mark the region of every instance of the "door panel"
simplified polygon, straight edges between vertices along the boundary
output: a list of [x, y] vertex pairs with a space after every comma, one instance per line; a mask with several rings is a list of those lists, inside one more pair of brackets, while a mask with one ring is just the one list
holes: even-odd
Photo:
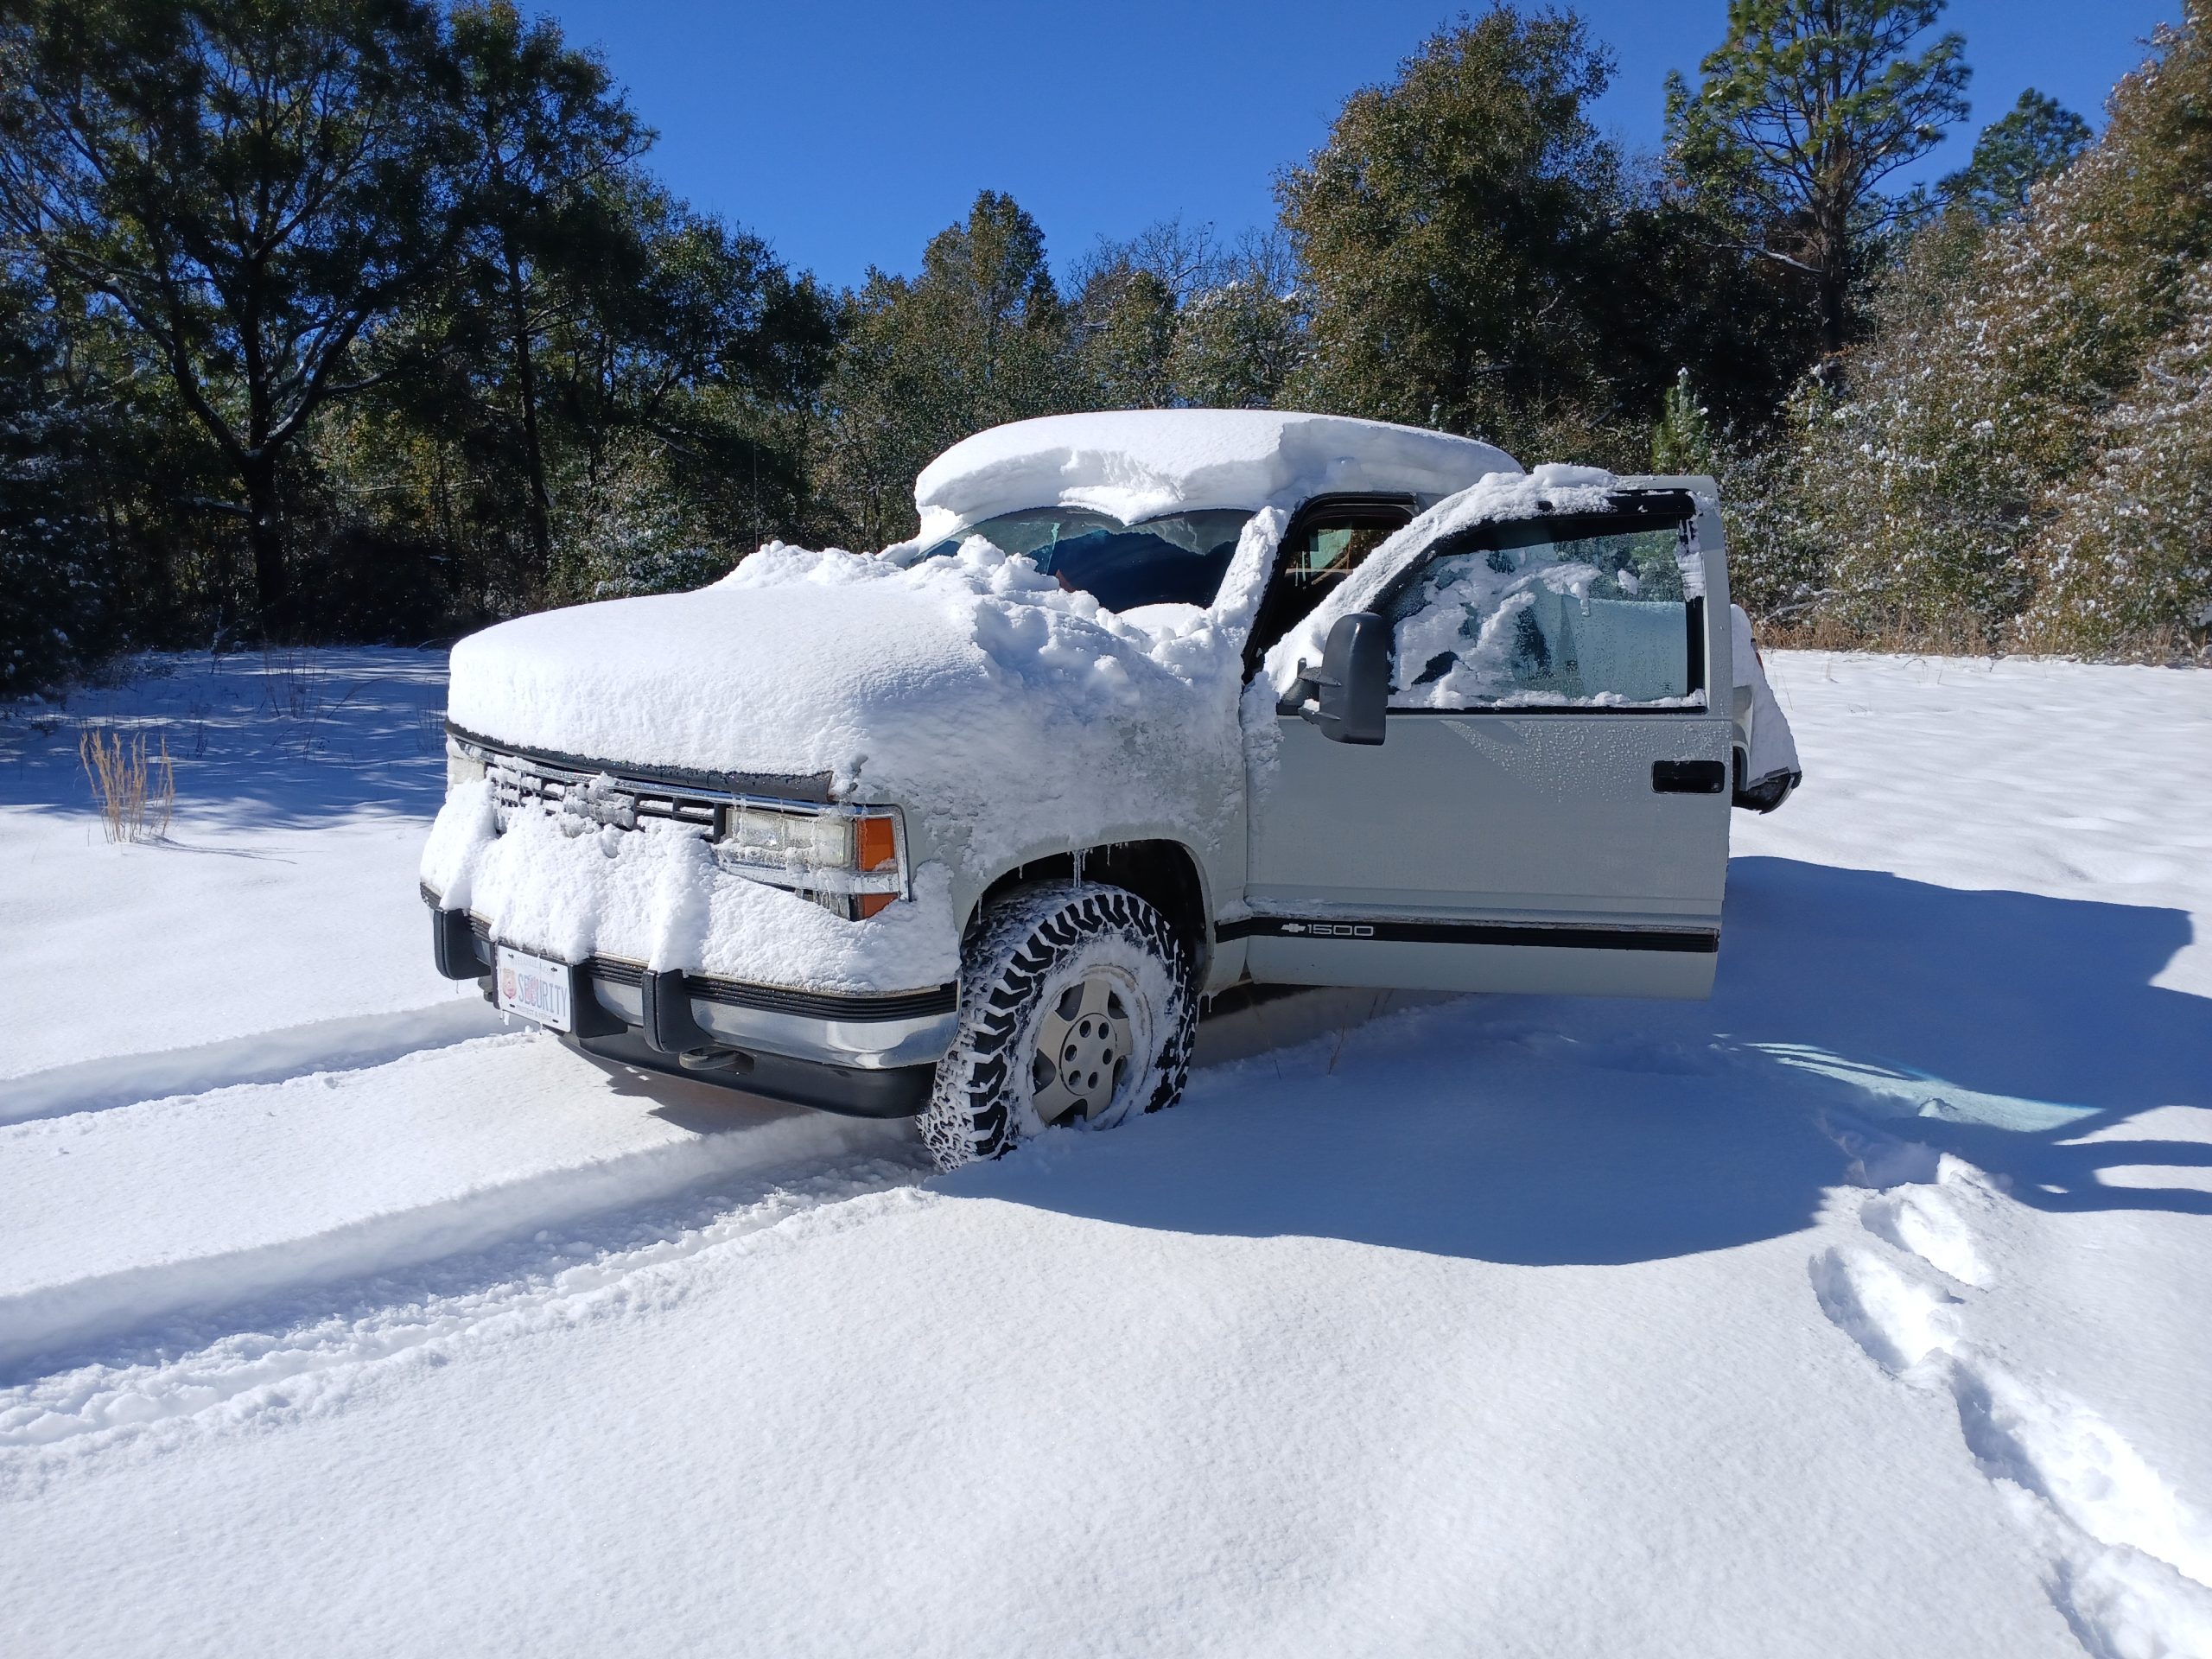
[[1713, 982], [1727, 853], [1732, 727], [1726, 710], [1706, 709], [1708, 586], [1688, 498], [1646, 493], [1602, 509], [1475, 525], [1440, 537], [1374, 601], [1392, 631], [1394, 675], [1384, 742], [1371, 747], [1332, 742], [1295, 714], [1277, 715], [1277, 753], [1251, 780], [1247, 963], [1255, 979], [1452, 989], [1701, 996]]
[[1277, 766], [1253, 792], [1248, 962], [1254, 978], [1282, 982], [1386, 985], [1422, 988], [1705, 996], [1712, 985], [1726, 868], [1728, 797], [1654, 787], [1657, 763], [1728, 760], [1731, 729], [1726, 718], [1688, 713], [1392, 713], [1381, 747], [1335, 744], [1297, 716], [1279, 716]]

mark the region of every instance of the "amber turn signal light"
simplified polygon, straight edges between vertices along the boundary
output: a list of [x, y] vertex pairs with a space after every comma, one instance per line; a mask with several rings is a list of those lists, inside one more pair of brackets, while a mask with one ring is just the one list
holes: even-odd
[[860, 817], [855, 823], [855, 850], [856, 868], [865, 874], [894, 868], [897, 857], [896, 837], [893, 820], [888, 816]]

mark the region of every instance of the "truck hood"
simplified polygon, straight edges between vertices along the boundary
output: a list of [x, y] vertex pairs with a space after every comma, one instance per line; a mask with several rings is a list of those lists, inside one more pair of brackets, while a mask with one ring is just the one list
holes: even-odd
[[721, 582], [692, 593], [600, 602], [523, 618], [468, 637], [453, 651], [449, 716], [456, 727], [494, 741], [630, 766], [826, 779], [834, 797], [895, 802], [988, 857], [1129, 823], [1173, 821], [1190, 813], [1195, 767], [1234, 766], [1237, 639], [1206, 612], [1131, 623], [1039, 575], [1033, 566], [978, 544], [904, 570], [881, 559], [771, 545]]

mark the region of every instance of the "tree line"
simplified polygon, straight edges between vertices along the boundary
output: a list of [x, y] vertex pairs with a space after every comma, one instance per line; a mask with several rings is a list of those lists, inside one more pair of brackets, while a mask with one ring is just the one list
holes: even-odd
[[1942, 635], [1998, 645], [2120, 652], [2186, 638], [2212, 594], [2195, 501], [2211, 246], [2197, 0], [2115, 97], [2106, 136], [2035, 93], [1985, 130], [1968, 166], [1931, 190], [1891, 184], [1967, 113], [1964, 41], [1937, 31], [1943, 0], [1732, 0], [1697, 83], [1670, 82], [1663, 152], [1628, 154], [1590, 118], [1615, 60], [1571, 10], [1496, 8], [1440, 27], [1385, 83], [1350, 95], [1319, 150], [1277, 175], [1278, 222], [1233, 241], [1172, 218], [1054, 269], [1039, 226], [1010, 197], [988, 190], [923, 250], [918, 270], [836, 291], [779, 261], [768, 243], [676, 200], [649, 170], [652, 133], [601, 59], [507, 3], [419, 0], [0, 0], [0, 691], [36, 689], [125, 647], [438, 638], [547, 604], [702, 583], [770, 537], [872, 548], [912, 533], [913, 474], [950, 442], [998, 422], [1061, 410], [1186, 405], [1312, 408], [1481, 435], [1523, 456], [1721, 474], [1745, 598], [1779, 623], [1845, 639]]

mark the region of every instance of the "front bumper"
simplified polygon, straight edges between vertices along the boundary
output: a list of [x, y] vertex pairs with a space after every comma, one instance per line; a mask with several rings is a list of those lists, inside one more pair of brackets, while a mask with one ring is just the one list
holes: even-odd
[[[888, 1117], [914, 1115], [926, 1104], [937, 1062], [951, 1046], [958, 1018], [956, 985], [885, 995], [848, 995], [756, 984], [595, 957], [575, 966], [575, 1031], [563, 1039], [604, 1058], [848, 1115]], [[448, 979], [489, 982], [495, 945], [486, 923], [465, 911], [445, 909], [426, 887], [436, 967]]]

